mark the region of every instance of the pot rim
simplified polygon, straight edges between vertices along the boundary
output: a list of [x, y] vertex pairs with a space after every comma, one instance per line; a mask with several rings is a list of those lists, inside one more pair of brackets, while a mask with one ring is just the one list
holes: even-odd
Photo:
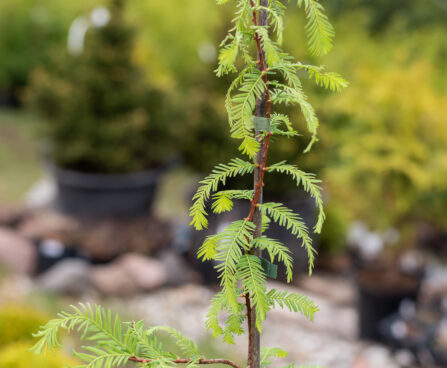
[[55, 177], [58, 184], [63, 186], [86, 189], [95, 189], [100, 190], [141, 188], [153, 185], [158, 181], [165, 168], [161, 167], [142, 171], [126, 173], [111, 174], [97, 173], [91, 173], [72, 170], [59, 167], [54, 164], [50, 164], [49, 168]]

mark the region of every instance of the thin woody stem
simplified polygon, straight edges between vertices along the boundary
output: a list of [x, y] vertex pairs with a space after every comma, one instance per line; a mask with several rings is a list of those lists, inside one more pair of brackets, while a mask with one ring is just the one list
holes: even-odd
[[258, 181], [255, 186], [255, 192], [251, 204], [248, 220], [251, 221], [253, 220], [253, 216], [258, 204], [261, 193], [262, 188], [264, 185], [263, 179], [264, 175], [267, 170], [266, 164], [267, 160], [268, 152], [269, 148], [270, 138], [272, 134], [271, 132], [268, 132], [264, 141], [264, 145], [262, 161], [259, 167], [260, 172], [260, 176]]
[[[255, 158], [255, 162], [256, 166], [254, 176], [254, 194], [247, 220], [252, 221], [255, 225], [254, 238], [261, 236], [262, 232], [262, 216], [257, 205], [262, 202], [265, 171], [271, 134], [269, 131], [265, 136], [259, 131], [255, 131], [256, 138], [260, 143], [260, 149]], [[257, 47], [258, 61], [258, 68], [261, 72], [265, 86], [265, 90], [261, 97], [256, 100], [255, 116], [271, 118], [271, 101], [269, 88], [268, 71], [268, 66], [266, 62], [265, 55], [262, 45], [262, 37], [255, 31], [254, 38]], [[251, 304], [250, 296], [248, 292], [245, 296], [245, 301], [247, 313], [248, 331], [248, 359], [247, 364], [248, 368], [259, 368], [260, 364], [260, 335], [256, 326], [256, 310]], [[255, 1], [250, 0], [253, 15], [252, 19], [254, 26], [268, 26], [268, 16], [266, 12], [261, 10], [259, 12], [259, 22]], [[262, 252], [258, 249], [250, 251], [253, 255], [261, 256]], [[264, 7], [268, 7], [268, 0], [260, 0], [260, 5]]]
[[[260, 174], [257, 183], [255, 183], [255, 190], [251, 205], [250, 211], [247, 219], [252, 222], [256, 207], [259, 201], [264, 183], [263, 180], [266, 169], [266, 165], [270, 140], [272, 133], [268, 132], [263, 143], [262, 158], [259, 167]], [[268, 87], [269, 83], [267, 74], [268, 68], [265, 60], [264, 51], [262, 45], [262, 38], [256, 31], [254, 37], [257, 47], [259, 68], [263, 74], [264, 83], [266, 84], [264, 101], [266, 106], [265, 117], [270, 118], [271, 116], [271, 107], [272, 105], [270, 96], [270, 92]], [[258, 26], [258, 17], [254, 0], [250, 0], [253, 11], [253, 22], [255, 26]]]
[[[268, 87], [268, 83], [269, 83], [267, 74], [268, 70], [267, 64], [265, 60], [265, 57], [262, 45], [262, 37], [255, 31], [254, 40], [256, 41], [258, 57], [258, 61], [260, 69], [263, 74], [263, 79], [266, 86], [265, 92], [266, 112], [266, 117], [270, 119], [271, 113], [271, 105], [270, 92]], [[254, 0], [250, 0], [251, 5], [253, 9], [253, 24], [258, 27], [258, 23], [256, 7]], [[261, 24], [261, 26], [265, 26], [268, 24]]]
[[[241, 366], [230, 360], [226, 359], [201, 359], [197, 361], [194, 363], [199, 364], [209, 365], [212, 364], [222, 364], [231, 366], [234, 368], [242, 368]], [[141, 358], [137, 357], [133, 356], [133, 357], [129, 358], [129, 361], [146, 364], [154, 361], [156, 360], [150, 359]], [[177, 364], [185, 364], [189, 363], [193, 360], [191, 359], [185, 359], [177, 358], [179, 359], [171, 360], [172, 363]]]

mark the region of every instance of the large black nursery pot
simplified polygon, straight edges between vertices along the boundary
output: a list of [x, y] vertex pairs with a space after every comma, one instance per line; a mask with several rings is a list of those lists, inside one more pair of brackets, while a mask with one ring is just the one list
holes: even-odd
[[53, 169], [58, 191], [57, 198], [57, 206], [63, 212], [74, 216], [115, 217], [127, 217], [136, 216], [148, 213], [152, 206], [159, 181], [164, 170], [161, 168], [138, 172], [122, 174], [101, 174], [80, 172], [58, 168]]
[[407, 273], [379, 268], [372, 269], [363, 269], [358, 271], [356, 277], [358, 292], [359, 334], [362, 339], [384, 342], [384, 338], [381, 333], [380, 329], [380, 325], [383, 320], [393, 314], [398, 312], [400, 304], [404, 300], [416, 301], [422, 280], [422, 272]]

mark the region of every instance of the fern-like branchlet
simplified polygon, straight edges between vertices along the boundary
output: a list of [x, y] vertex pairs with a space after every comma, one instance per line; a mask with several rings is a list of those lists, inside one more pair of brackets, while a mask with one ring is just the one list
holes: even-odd
[[279, 203], [275, 203], [265, 203], [260, 206], [261, 211], [265, 213], [281, 226], [283, 226], [299, 239], [301, 239], [303, 247], [306, 249], [309, 263], [309, 272], [311, 275], [314, 264], [316, 250], [312, 247], [312, 239], [309, 234], [307, 226], [300, 216], [288, 208]]
[[[143, 322], [122, 324], [118, 315], [113, 315], [111, 311], [97, 305], [85, 304], [80, 304], [79, 307], [73, 306], [71, 312], [61, 312], [57, 318], [50, 321], [34, 336], [40, 339], [31, 349], [37, 353], [44, 353], [48, 350], [53, 350], [61, 345], [58, 340], [58, 334], [60, 330], [75, 331], [81, 332], [81, 339], [93, 342], [94, 346], [89, 345], [83, 346], [81, 352], [74, 352], [75, 356], [85, 363], [76, 368], [113, 368], [127, 365], [130, 358], [137, 356], [150, 358], [158, 362], [162, 366], [169, 366], [169, 361], [176, 358], [174, 354], [162, 350], [162, 346], [151, 330], [144, 330]], [[175, 336], [178, 344], [189, 344], [189, 340], [173, 329], [163, 328]]]
[[323, 55], [328, 53], [332, 47], [332, 41], [335, 33], [333, 28], [324, 12], [324, 9], [318, 0], [298, 0], [298, 5], [304, 7], [308, 21], [306, 28], [310, 52], [314, 55]]
[[209, 198], [211, 193], [216, 191], [219, 185], [220, 184], [225, 185], [226, 181], [230, 178], [248, 173], [252, 173], [254, 169], [254, 165], [252, 163], [238, 159], [234, 159], [228, 164], [221, 164], [217, 166], [210, 175], [200, 182], [201, 185], [197, 191], [193, 198], [194, 203], [190, 210], [190, 214], [192, 218], [191, 224], [198, 230], [201, 230], [207, 228], [208, 224], [206, 208], [206, 203]]

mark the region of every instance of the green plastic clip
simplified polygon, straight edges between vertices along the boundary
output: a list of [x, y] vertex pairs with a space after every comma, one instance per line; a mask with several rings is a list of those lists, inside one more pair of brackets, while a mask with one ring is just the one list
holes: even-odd
[[269, 132], [271, 131], [270, 122], [270, 118], [260, 117], [253, 116], [252, 120], [253, 120], [255, 131], [262, 131]]
[[266, 259], [264, 258], [260, 258], [262, 267], [263, 267], [264, 271], [268, 277], [272, 279], [276, 279], [277, 277], [277, 265], [274, 264], [270, 262]]

